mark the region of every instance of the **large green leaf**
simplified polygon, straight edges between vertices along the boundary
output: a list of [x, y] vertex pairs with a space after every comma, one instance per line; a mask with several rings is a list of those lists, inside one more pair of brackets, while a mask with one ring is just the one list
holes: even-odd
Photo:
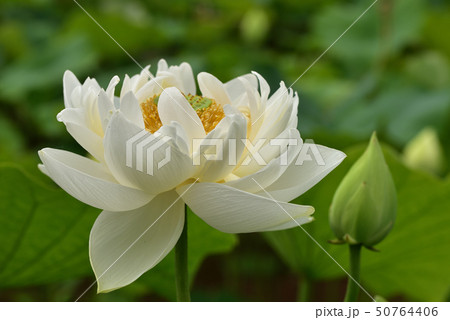
[[[398, 194], [398, 217], [392, 232], [377, 247], [381, 252], [364, 251], [362, 266], [362, 284], [374, 294], [390, 297], [401, 294], [412, 299], [430, 301], [444, 299], [450, 283], [450, 275], [448, 271], [450, 264], [450, 201], [450, 181], [438, 179], [421, 172], [414, 171], [404, 166], [395, 153], [390, 148], [385, 151], [385, 156], [394, 178]], [[347, 270], [347, 246], [329, 245], [326, 241], [334, 237], [328, 226], [328, 210], [335, 189], [352, 164], [362, 154], [363, 146], [347, 151], [348, 157], [342, 165], [317, 186], [295, 201], [300, 203], [311, 204], [316, 208], [315, 221], [303, 228], [319, 243], [315, 243], [299, 228], [278, 232], [266, 233], [265, 236], [291, 269], [298, 274], [308, 276], [314, 280], [335, 278], [345, 275], [337, 265], [318, 245], [319, 244], [337, 261]]]
[[2, 165], [0, 171], [0, 287], [12, 287], [44, 284], [87, 275], [91, 272], [88, 255], [88, 241], [90, 229], [99, 211], [83, 204], [74, 199], [61, 190], [52, 188], [31, 179], [23, 172], [15, 167]]

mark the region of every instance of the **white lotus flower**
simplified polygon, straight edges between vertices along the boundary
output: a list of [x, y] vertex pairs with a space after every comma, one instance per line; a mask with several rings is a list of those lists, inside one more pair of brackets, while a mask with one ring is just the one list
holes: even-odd
[[[176, 243], [183, 229], [185, 203], [202, 219], [212, 227], [227, 233], [243, 233], [286, 229], [311, 221], [312, 207], [287, 203], [311, 188], [340, 163], [346, 157], [342, 152], [321, 146], [316, 146], [324, 162], [307, 161], [298, 166], [298, 160], [307, 144], [303, 144], [297, 129], [298, 96], [281, 84], [279, 89], [269, 98], [269, 86], [261, 76], [255, 73], [236, 78], [224, 84], [209, 73], [200, 73], [197, 78], [202, 96], [197, 95], [195, 81], [191, 67], [186, 63], [170, 67], [161, 59], [155, 78], [149, 74], [148, 67], [137, 76], [125, 77], [119, 97], [113, 95], [119, 79], [114, 77], [105, 91], [94, 80], [88, 78], [82, 85], [69, 70], [64, 74], [64, 94], [65, 108], [58, 116], [74, 139], [97, 160], [93, 160], [66, 151], [46, 148], [38, 152], [42, 161], [41, 170], [53, 179], [64, 190], [80, 201], [103, 210], [92, 228], [90, 239], [90, 253], [91, 263], [97, 278], [99, 292], [106, 292], [128, 285], [164, 258]], [[142, 146], [127, 150], [127, 142], [144, 135], [144, 131], [161, 145], [153, 154], [153, 174], [135, 168], [144, 155]], [[215, 153], [217, 146], [210, 145], [210, 141], [223, 141], [222, 157]], [[274, 137], [283, 142], [273, 146], [269, 141]], [[167, 155], [171, 159], [163, 166], [157, 167]], [[134, 163], [131, 167], [126, 152]]]

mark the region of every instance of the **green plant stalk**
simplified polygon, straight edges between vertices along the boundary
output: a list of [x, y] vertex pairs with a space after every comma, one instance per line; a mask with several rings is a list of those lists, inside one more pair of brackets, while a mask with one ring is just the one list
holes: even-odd
[[297, 301], [303, 302], [307, 302], [310, 301], [311, 291], [312, 287], [311, 280], [307, 277], [303, 277], [299, 280], [298, 285]]
[[358, 298], [359, 290], [359, 285], [358, 285], [360, 277], [360, 266], [361, 244], [357, 244], [355, 245], [349, 245], [350, 257], [350, 273], [351, 277], [349, 277], [347, 287], [345, 298], [344, 302], [356, 302]]
[[176, 284], [177, 302], [190, 302], [189, 280], [188, 269], [188, 251], [187, 253], [188, 246], [187, 223], [187, 207], [185, 204], [185, 218], [183, 230], [179, 239], [175, 247], [175, 264], [176, 280]]

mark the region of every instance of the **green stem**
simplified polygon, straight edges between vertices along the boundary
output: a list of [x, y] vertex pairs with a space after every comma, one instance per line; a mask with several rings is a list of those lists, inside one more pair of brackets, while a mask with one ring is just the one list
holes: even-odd
[[175, 247], [175, 259], [176, 279], [176, 283], [177, 301], [182, 302], [190, 302], [189, 280], [188, 271], [188, 254], [187, 250], [188, 246], [187, 225], [187, 207], [185, 204], [185, 218], [183, 230], [179, 239]]
[[306, 277], [302, 277], [299, 282], [298, 285], [298, 287], [297, 300], [301, 302], [307, 302], [310, 300], [311, 292], [311, 280]]
[[359, 285], [358, 285], [360, 277], [360, 261], [361, 247], [360, 243], [355, 245], [349, 245], [350, 253], [350, 272], [351, 278], [350, 276], [348, 280], [347, 291], [345, 297], [345, 302], [353, 302], [357, 301], [359, 292]]

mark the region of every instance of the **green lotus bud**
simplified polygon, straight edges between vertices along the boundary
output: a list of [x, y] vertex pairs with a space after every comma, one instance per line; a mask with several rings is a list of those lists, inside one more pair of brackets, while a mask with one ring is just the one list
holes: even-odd
[[434, 129], [428, 127], [419, 132], [405, 147], [403, 158], [406, 164], [412, 168], [424, 170], [438, 175], [444, 171], [445, 163], [442, 147], [441, 147], [437, 133]]
[[396, 192], [393, 180], [374, 132], [371, 138], [369, 145], [364, 153], [352, 167], [342, 181], [335, 193], [330, 210], [329, 218], [331, 227], [339, 241], [354, 244], [361, 244], [369, 248], [380, 242], [389, 232], [393, 226], [396, 215], [397, 203]]

